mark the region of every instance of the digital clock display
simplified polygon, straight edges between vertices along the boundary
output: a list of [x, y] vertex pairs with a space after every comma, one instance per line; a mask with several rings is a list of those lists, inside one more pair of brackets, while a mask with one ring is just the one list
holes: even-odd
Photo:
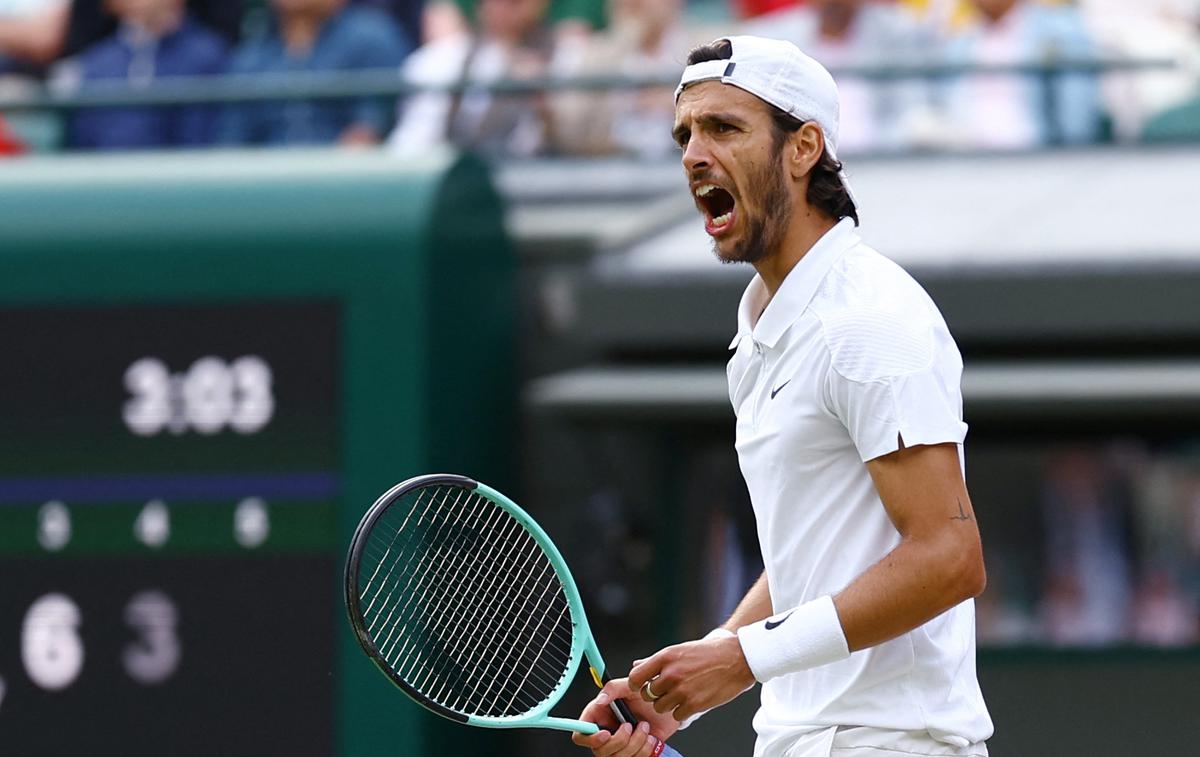
[[334, 688], [338, 503], [342, 487], [339, 471], [339, 306], [331, 301], [275, 303], [8, 308], [0, 311], [0, 420], [0, 576], [0, 674], [0, 754], [212, 755], [217, 754], [329, 755], [334, 751]]

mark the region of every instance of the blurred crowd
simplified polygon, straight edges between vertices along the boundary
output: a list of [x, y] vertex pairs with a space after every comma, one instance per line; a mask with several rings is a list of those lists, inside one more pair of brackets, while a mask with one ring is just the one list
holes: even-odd
[[1009, 496], [1006, 504], [1013, 512], [994, 515], [985, 541], [989, 571], [989, 589], [978, 601], [980, 642], [989, 645], [1032, 643], [1089, 647], [1128, 644], [1171, 647], [1200, 644], [1200, 456], [1195, 445], [1162, 450], [1138, 440], [1114, 440], [1106, 443], [1065, 445], [1040, 451], [1040, 474], [1028, 477], [1038, 483], [1032, 497]]
[[[423, 90], [399, 100], [379, 98], [95, 108], [56, 114], [12, 112], [0, 116], [0, 151], [53, 147], [96, 150], [224, 145], [355, 145], [384, 143], [397, 152], [418, 152], [445, 142], [503, 156], [626, 154], [652, 158], [670, 154], [671, 86], [691, 47], [723, 34], [744, 32], [790, 39], [834, 71], [842, 91], [842, 152], [864, 153], [953, 148], [997, 150], [1199, 134], [1197, 74], [1200, 69], [1200, 0], [625, 0], [0, 0], [0, 99], [44, 82], [65, 93], [119, 82], [135, 88], [162, 79], [222, 74], [287, 76], [303, 72], [394, 71]], [[558, 82], [532, 95], [496, 92], [488, 86], [499, 81]], [[642, 80], [641, 86], [563, 89], [563, 80]], [[1171, 64], [1169, 68], [1137, 69], [1116, 62], [1134, 60]]]

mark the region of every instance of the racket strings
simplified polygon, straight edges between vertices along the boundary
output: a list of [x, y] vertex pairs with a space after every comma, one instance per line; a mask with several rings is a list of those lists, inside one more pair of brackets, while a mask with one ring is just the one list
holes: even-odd
[[[448, 687], [452, 688], [452, 683], [445, 674], [445, 668], [455, 663], [461, 665], [465, 664], [464, 654], [469, 651], [465, 639], [477, 639], [489, 630], [482, 625], [490, 620], [481, 611], [481, 604], [476, 601], [480, 594], [491, 593], [498, 572], [492, 572], [486, 580], [480, 584], [472, 594], [461, 596], [458, 601], [440, 613], [443, 618], [459, 624], [460, 629], [455, 642], [446, 652], [440, 666], [425, 671], [427, 676], [441, 676], [445, 679], [441, 688], [430, 692], [431, 697], [437, 701]], [[485, 643], [495, 645], [509, 640], [513, 633], [498, 639], [496, 631], [507, 623], [508, 618], [500, 618], [499, 623], [491, 622], [491, 634], [485, 638]], [[547, 609], [540, 606], [529, 607], [527, 600], [514, 614], [514, 619], [519, 618], [521, 612], [536, 611]], [[414, 678], [414, 684], [420, 688], [428, 679]], [[436, 632], [442, 630], [442, 625], [433, 627]], [[501, 565], [509, 558], [505, 557], [500, 560]], [[526, 588], [532, 588], [526, 581]], [[485, 554], [483, 562], [488, 561]], [[464, 700], [460, 697], [458, 705]], [[467, 614], [458, 615], [460, 611]]]
[[[529, 599], [537, 587], [525, 580], [524, 587], [529, 591], [521, 605], [511, 605], [507, 614], [499, 618], [489, 618], [481, 612], [478, 604], [473, 605], [473, 612], [463, 619], [463, 631], [458, 644], [449, 650], [449, 656], [457, 662], [462, 662], [460, 655], [464, 646], [461, 642], [466, 638], [478, 638], [485, 633], [484, 644], [490, 647], [503, 647], [525, 636], [523, 632], [528, 626], [528, 622], [523, 626], [517, 624], [523, 618], [540, 617], [551, 609], [545, 598], [545, 590], [533, 606], [529, 605]], [[547, 682], [555, 680], [560, 671], [541, 671], [535, 663], [533, 670], [539, 673], [539, 681]], [[566, 647], [563, 651], [569, 655], [569, 637]], [[484, 675], [485, 679], [494, 681], [496, 677]], [[486, 690], [480, 694], [481, 700], [488, 694]], [[490, 591], [490, 587], [482, 587], [483, 592]], [[491, 580], [494, 584], [496, 574], [492, 573]], [[548, 673], [556, 678], [549, 678], [544, 673]], [[495, 665], [501, 661], [493, 658]]]
[[[470, 701], [465, 704], [460, 696], [457, 705], [463, 706], [467, 704], [478, 709], [487, 704], [491, 709], [496, 709], [500, 703], [502, 692], [495, 684], [500, 680], [493, 676], [484, 675], [482, 679], [477, 679], [476, 683], [484, 679], [493, 686], [483, 688], [473, 687], [469, 697]], [[414, 684], [419, 687], [426, 686], [430, 681], [430, 675], [438, 673], [438, 669], [428, 669], [424, 666], [418, 666], [414, 665], [404, 672], [412, 678]], [[515, 641], [515, 635], [527, 630], [528, 626], [524, 628], [517, 626], [514, 633], [510, 633], [502, 637], [498, 637], [494, 634], [487, 639], [488, 643], [494, 645], [498, 643], [509, 643]], [[525, 601], [521, 606], [513, 605], [518, 613], [543, 609], [537, 606], [531, 607], [527, 597]], [[431, 607], [430, 615], [440, 615], [445, 616], [447, 612], [444, 606]], [[549, 681], [551, 690], [563, 671], [559, 670], [551, 672], [554, 678]], [[432, 691], [433, 696], [430, 698], [442, 699], [438, 691]], [[546, 675], [538, 675], [536, 680], [547, 681]], [[451, 648], [449, 656], [452, 659], [458, 657]], [[506, 626], [511, 621], [508, 617], [502, 619]], [[535, 671], [541, 672], [536, 663], [530, 675]], [[443, 688], [452, 682], [447, 680], [443, 682]], [[418, 677], [418, 671], [424, 674], [424, 677]], [[445, 533], [439, 531], [439, 536], [444, 537]], [[518, 701], [510, 698], [510, 703]], [[447, 656], [442, 656], [444, 662]], [[470, 637], [469, 632], [466, 637]], [[536, 553], [536, 547], [533, 545]], [[567, 653], [569, 654], [569, 647]]]
[[[393, 637], [400, 638], [396, 633], [402, 626], [393, 623], [394, 617], [405, 617], [415, 600], [419, 606], [422, 601], [426, 601], [427, 590], [417, 591], [413, 583], [414, 578], [420, 581], [436, 575], [436, 553], [444, 548], [440, 546], [435, 549], [418, 553], [419, 559], [415, 566], [398, 558], [391, 567], [390, 574], [398, 567], [402, 567], [401, 574], [405, 579], [404, 585], [393, 584], [381, 606], [380, 612], [368, 627], [375, 624], [382, 617], [382, 626], [390, 628], [388, 636], [381, 641], [380, 650], [385, 657], [390, 657], [395, 647]], [[442, 521], [433, 542], [440, 545], [441, 532], [449, 521]], [[403, 556], [412, 538], [411, 532], [409, 538], [398, 553], [399, 558]], [[402, 531], [397, 530], [389, 544], [395, 544]], [[398, 589], [399, 595], [394, 603], [389, 606]], [[477, 503], [474, 513], [478, 513], [483, 508]], [[382, 588], [376, 592], [376, 597], [382, 594]], [[383, 610], [387, 610], [387, 617], [382, 616]], [[419, 526], [421, 521], [419, 518], [415, 525]], [[434, 497], [430, 496], [429, 502], [434, 501]], [[441, 505], [445, 506], [444, 496]], [[459, 489], [460, 500], [462, 493]]]
[[[524, 576], [513, 595], [522, 599], [503, 607], [508, 611], [498, 617], [476, 611], [473, 617], [464, 621], [464, 630], [460, 638], [481, 638], [486, 648], [503, 650], [524, 640], [524, 646], [516, 650], [516, 658], [532, 653], [533, 660], [522, 685], [531, 678], [549, 690], [554, 688], [563, 675], [563, 669], [539, 664], [545, 646], [553, 647], [565, 660], [570, 654], [570, 634], [554, 644], [554, 637], [541, 634], [541, 624], [553, 619], [561, 623], [564, 616], [569, 617], [569, 609], [564, 602], [556, 613], [551, 605], [556, 592], [549, 592], [551, 588], [557, 589], [557, 581], [553, 579], [552, 568], [535, 543], [528, 539], [525, 544], [512, 544], [523, 549], [507, 550], [499, 564], [508, 571], [491, 571], [492, 580], [502, 573], [512, 576], [519, 575], [521, 570], [530, 570], [540, 565], [542, 569], [536, 574]], [[460, 696], [451, 702], [458, 708], [497, 709], [504, 693], [498, 684], [501, 679], [493, 673], [508, 662], [503, 655], [496, 655], [484, 664], [482, 675], [478, 675], [466, 697]], [[467, 599], [478, 611], [479, 605], [473, 602], [480, 592], [491, 593], [491, 585], [483, 585]], [[537, 699], [526, 702], [510, 697], [507, 707], [519, 702], [531, 706], [537, 704]], [[461, 644], [449, 650], [449, 656], [457, 661]], [[541, 643], [540, 652], [532, 652], [535, 643]], [[438, 699], [441, 691], [433, 691], [433, 698]], [[540, 595], [535, 592], [540, 585], [542, 591]], [[479, 626], [487, 621], [489, 628]]]
[[[503, 511], [489, 505], [491, 512], [489, 521], [484, 524], [485, 529], [493, 525], [495, 521], [506, 521], [505, 525], [510, 531], [520, 528], [519, 524], [514, 520], [503, 515]], [[476, 607], [472, 602], [475, 597], [472, 595], [460, 595], [458, 598], [458, 605], [462, 605], [467, 604]], [[386, 657], [391, 657], [394, 648], [388, 646], [388, 642], [392, 640], [390, 636], [383, 639], [383, 651]], [[410, 598], [407, 602], [411, 603], [413, 597], [424, 596], [424, 592], [410, 592]], [[456, 565], [451, 564], [448, 568], [438, 572], [433, 578], [442, 575], [445, 571], [455, 569]], [[405, 607], [398, 607], [389, 611], [389, 617], [384, 619], [387, 620], [395, 613], [395, 609], [399, 609], [402, 613]], [[479, 591], [489, 591], [491, 586], [480, 586]], [[401, 648], [398, 656], [402, 656], [408, 650]], [[482, 570], [483, 561], [479, 561], [477, 567]], [[500, 574], [493, 571], [491, 575], [493, 579]], [[406, 589], [411, 589], [411, 583], [405, 586]], [[443, 615], [448, 614], [444, 610]], [[534, 552], [536, 552], [536, 547], [534, 547]], [[391, 659], [388, 664], [392, 664]], [[386, 609], [386, 602], [384, 606]]]
[[[420, 507], [421, 513], [417, 519], [421, 518], [433, 500], [433, 489], [421, 490], [414, 507], [409, 511], [404, 520], [395, 530], [384, 552], [379, 557], [371, 577], [366, 580], [366, 586], [370, 587], [375, 581], [381, 568], [386, 564], [388, 565], [388, 572], [378, 584], [379, 588], [375, 596], [363, 609], [364, 616], [371, 611], [374, 604], [381, 594], [383, 588], [395, 569], [400, 563], [399, 560], [388, 560], [399, 536], [404, 533], [410, 519], [421, 504], [420, 500], [423, 495], [429, 494], [424, 507]], [[368, 542], [368, 548], [377, 547], [377, 542]], [[364, 592], [363, 597], [364, 601], [368, 592]]]
[[[423, 679], [416, 678], [416, 666], [411, 667], [406, 669], [402, 669], [402, 673], [412, 677], [416, 686], [420, 686], [425, 684], [425, 680]], [[457, 653], [457, 644], [456, 647], [448, 650], [450, 659], [457, 661], [461, 658]], [[406, 655], [407, 648], [402, 648], [396, 653], [397, 661], [402, 658], [405, 653]], [[442, 615], [450, 615], [454, 614], [454, 608], [450, 608], [449, 611], [443, 611]], [[431, 698], [440, 699], [439, 691], [433, 691]], [[510, 518], [504, 518], [513, 525], [518, 528], [518, 524]], [[390, 656], [391, 656], [391, 649], [385, 647], [384, 652]], [[569, 644], [564, 651], [564, 654], [569, 654]], [[434, 674], [438, 673], [437, 669], [433, 669], [433, 671], [426, 671]], [[470, 637], [474, 631], [469, 631], [466, 636]], [[389, 660], [390, 665], [395, 665], [395, 661]], [[498, 511], [497, 507], [492, 507], [492, 511]], [[467, 620], [463, 623], [469, 624], [471, 620]], [[389, 639], [385, 637], [384, 642], [389, 641]], [[426, 672], [424, 667], [421, 672]], [[532, 609], [541, 609], [540, 607]], [[554, 671], [553, 673], [558, 673], [558, 671]], [[486, 586], [483, 590], [487, 590]], [[397, 664], [396, 667], [400, 667]]]
[[567, 674], [571, 656], [573, 625], [566, 596], [550, 561], [531, 534], [508, 512], [473, 491], [453, 484], [420, 488], [393, 502], [366, 536], [358, 590], [364, 623], [376, 649], [396, 674], [418, 692], [441, 705], [468, 714], [498, 716], [523, 714], [546, 700]]

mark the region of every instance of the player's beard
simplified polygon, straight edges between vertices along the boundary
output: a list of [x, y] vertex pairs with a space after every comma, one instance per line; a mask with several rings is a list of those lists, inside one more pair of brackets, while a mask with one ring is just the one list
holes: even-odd
[[756, 263], [776, 253], [792, 217], [793, 211], [780, 158], [782, 154], [781, 148], [764, 167], [748, 180], [746, 186], [758, 188], [760, 202], [754, 203], [763, 209], [759, 215], [752, 216], [747, 212], [745, 202], [739, 209], [744, 231], [731, 250], [722, 254], [716, 239], [712, 240], [714, 252], [722, 263]]

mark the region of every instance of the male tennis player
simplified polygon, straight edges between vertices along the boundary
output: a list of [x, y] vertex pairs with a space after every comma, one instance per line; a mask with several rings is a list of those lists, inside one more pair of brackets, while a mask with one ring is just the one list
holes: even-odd
[[[754, 508], [765, 570], [726, 623], [703, 639], [669, 647], [636, 664], [627, 678], [610, 683], [582, 716], [608, 730], [574, 740], [602, 757], [648, 755], [693, 716], [730, 701], [758, 681], [763, 683], [755, 757], [984, 755], [992, 727], [975, 675], [974, 598], [985, 588], [985, 574], [978, 531], [962, 472], [961, 358], [943, 318], [924, 290], [899, 267], [866, 245], [856, 235], [857, 210], [835, 154], [839, 120], [838, 90], [828, 72], [790, 43], [736, 35], [693, 50], [676, 93], [675, 136], [694, 198], [721, 261], [750, 263], [758, 271], [742, 297], [727, 379], [736, 420], [736, 449]], [[625, 698], [648, 726], [616, 728], [606, 704], [613, 697]]]

